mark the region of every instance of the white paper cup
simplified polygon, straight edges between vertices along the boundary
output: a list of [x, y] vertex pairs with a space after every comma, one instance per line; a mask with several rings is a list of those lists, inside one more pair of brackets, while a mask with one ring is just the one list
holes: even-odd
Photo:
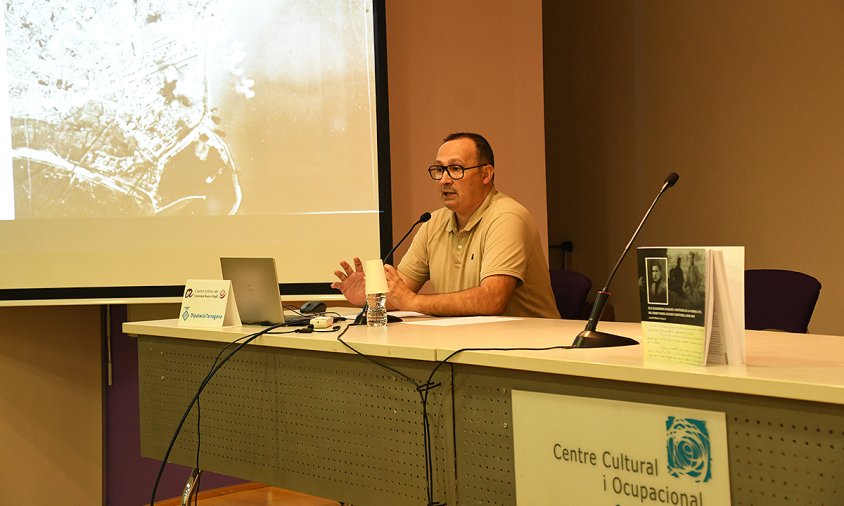
[[382, 293], [386, 293], [389, 291], [383, 264], [382, 259], [375, 259], [373, 260], [366, 260], [364, 267], [365, 276], [365, 290], [366, 294]]

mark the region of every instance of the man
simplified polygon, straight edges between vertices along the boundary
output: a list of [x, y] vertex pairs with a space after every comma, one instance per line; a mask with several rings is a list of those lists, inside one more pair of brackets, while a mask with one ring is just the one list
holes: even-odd
[[663, 275], [663, 267], [659, 260], [652, 262], [650, 268], [652, 275], [652, 279], [648, 289], [649, 302], [654, 303], [668, 303], [667, 299], [666, 282]]
[[677, 256], [675, 266], [669, 271], [668, 284], [668, 289], [672, 296], [678, 298], [683, 296], [684, 276], [681, 264], [682, 260], [682, 256]]
[[[386, 265], [385, 270], [389, 287], [388, 304], [390, 308], [444, 316], [477, 315], [502, 315], [559, 318], [550, 284], [549, 274], [538, 230], [529, 213], [521, 204], [497, 191], [494, 186], [494, 159], [492, 149], [482, 136], [472, 133], [454, 133], [445, 138], [438, 151], [436, 161], [428, 170], [437, 187], [445, 207], [433, 212], [431, 220], [422, 225], [398, 268]], [[353, 267], [346, 261], [341, 262], [342, 270], [334, 271], [339, 280], [331, 284], [333, 288], [340, 289], [349, 301], [362, 306], [365, 298], [362, 263], [355, 257]], [[432, 282], [434, 294], [417, 293], [428, 279]]]
[[696, 263], [696, 254], [693, 252], [689, 252], [689, 263], [687, 275], [684, 286], [685, 295], [692, 305], [698, 305], [702, 303], [704, 292], [702, 284], [703, 280], [701, 272]]

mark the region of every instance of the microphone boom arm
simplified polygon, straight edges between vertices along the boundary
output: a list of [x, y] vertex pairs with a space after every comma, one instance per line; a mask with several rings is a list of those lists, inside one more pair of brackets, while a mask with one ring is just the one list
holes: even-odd
[[413, 225], [412, 229], [411, 227], [407, 232], [396, 244], [384, 257], [384, 263], [389, 264], [391, 258], [397, 249], [411, 233], [419, 222], [418, 222]]
[[[407, 232], [393, 247], [383, 258], [384, 264], [388, 263], [389, 259], [415, 228], [419, 224], [424, 223], [430, 220], [432, 216], [430, 212], [425, 212], [420, 217], [410, 228]], [[354, 320], [353, 325], [363, 325], [366, 321], [365, 315], [369, 304], [364, 304], [364, 305], [361, 311]], [[388, 322], [401, 322], [400, 318], [394, 316], [388, 315]]]
[[576, 348], [588, 348], [622, 346], [640, 344], [636, 341], [627, 337], [596, 331], [597, 325], [601, 317], [610, 294], [609, 287], [619, 267], [659, 199], [666, 190], [674, 185], [680, 177], [673, 171], [667, 178], [633, 234], [611, 272], [602, 290], [598, 291], [588, 320], [585, 329], [576, 336], [572, 346]]

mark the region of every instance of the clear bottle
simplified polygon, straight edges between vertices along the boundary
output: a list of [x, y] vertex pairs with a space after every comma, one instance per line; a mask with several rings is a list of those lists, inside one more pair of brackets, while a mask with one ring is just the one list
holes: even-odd
[[374, 293], [372, 294], [367, 294], [367, 311], [366, 316], [367, 326], [374, 327], [379, 327], [386, 326], [387, 322], [386, 297], [386, 293]]

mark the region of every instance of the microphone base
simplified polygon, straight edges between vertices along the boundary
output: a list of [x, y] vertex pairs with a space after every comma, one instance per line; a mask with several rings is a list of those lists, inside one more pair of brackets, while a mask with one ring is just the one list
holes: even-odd
[[[354, 320], [354, 322], [350, 325], [359, 326], [365, 326], [367, 322], [366, 321], [366, 309], [360, 312]], [[403, 320], [399, 317], [387, 314], [387, 323], [393, 323], [402, 322]]]
[[572, 345], [573, 348], [598, 348], [637, 345], [641, 343], [628, 337], [598, 331], [584, 330], [577, 335]]
[[366, 312], [365, 307], [355, 318], [352, 324], [350, 325], [358, 326], [362, 325], [366, 325]]

